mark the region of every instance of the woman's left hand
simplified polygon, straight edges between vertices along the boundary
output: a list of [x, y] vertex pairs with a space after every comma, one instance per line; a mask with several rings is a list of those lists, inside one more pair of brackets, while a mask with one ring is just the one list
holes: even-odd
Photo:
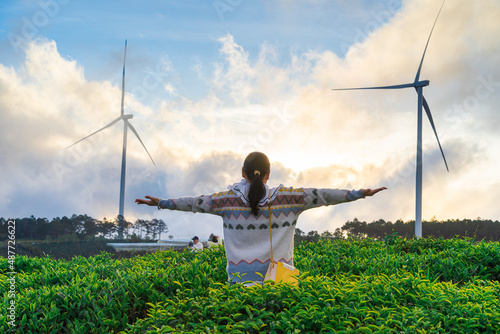
[[361, 189], [362, 194], [365, 196], [372, 196], [381, 191], [388, 189], [385, 187], [380, 187], [382, 188], [372, 189]]

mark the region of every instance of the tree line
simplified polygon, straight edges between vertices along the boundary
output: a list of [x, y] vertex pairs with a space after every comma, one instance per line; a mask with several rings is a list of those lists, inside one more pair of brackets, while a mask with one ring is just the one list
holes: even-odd
[[[78, 215], [74, 214], [70, 217], [65, 216], [61, 218], [57, 217], [50, 220], [46, 218], [35, 218], [33, 215], [28, 218], [20, 218], [10, 219], [0, 218], [0, 239], [7, 239], [8, 221], [15, 221], [15, 231], [16, 239], [45, 240], [55, 240], [64, 236], [72, 235], [80, 239], [94, 238], [98, 237], [109, 238], [114, 238], [116, 234], [118, 226], [118, 217], [110, 220], [106, 218], [99, 220], [86, 215]], [[123, 227], [124, 239], [139, 240], [157, 240], [161, 238], [162, 234], [168, 233], [168, 227], [162, 219], [155, 219], [150, 220], [138, 219], [135, 222], [123, 221]]]
[[[412, 238], [415, 233], [415, 220], [408, 221], [398, 220], [394, 223], [381, 219], [368, 223], [355, 218], [345, 223], [342, 227], [338, 228], [333, 232], [326, 230], [320, 234], [317, 230], [306, 233], [297, 228], [295, 232], [295, 242], [316, 242], [322, 239], [343, 239], [351, 237], [356, 238], [370, 238], [378, 240], [382, 240], [386, 237], [395, 234], [401, 237], [408, 238]], [[495, 241], [500, 241], [500, 222], [496, 220], [495, 221], [482, 219], [478, 217], [477, 219], [450, 219], [443, 221], [438, 221], [434, 219], [422, 222], [422, 236], [449, 239], [459, 237], [470, 237], [476, 240]]]
[[[99, 237], [112, 238], [116, 235], [119, 218], [98, 220], [87, 215], [74, 215], [70, 217], [55, 218], [51, 220], [36, 217], [10, 219], [0, 218], [0, 240], [8, 239], [7, 222], [11, 220], [16, 220], [16, 239], [40, 240], [45, 239], [55, 240], [63, 236], [73, 235], [81, 239]], [[408, 221], [398, 220], [393, 222], [380, 219], [369, 223], [355, 219], [348, 221], [341, 227], [332, 232], [327, 230], [320, 233], [316, 231], [303, 232], [299, 227], [295, 229], [295, 242], [316, 242], [321, 239], [370, 238], [381, 240], [390, 235], [396, 234], [401, 237], [412, 238], [414, 233], [415, 220]], [[422, 222], [422, 231], [423, 237], [442, 237], [446, 239], [458, 237], [471, 237], [477, 240], [500, 241], [500, 222], [478, 218], [476, 219], [451, 219], [443, 221], [431, 220]], [[135, 240], [157, 240], [168, 233], [168, 228], [162, 219], [143, 220], [138, 218], [135, 222], [123, 221], [124, 239]]]

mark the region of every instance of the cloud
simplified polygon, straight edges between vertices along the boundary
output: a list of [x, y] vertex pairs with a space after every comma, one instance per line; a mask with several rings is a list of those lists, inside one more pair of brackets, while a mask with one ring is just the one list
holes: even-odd
[[[229, 33], [219, 39], [220, 59], [209, 72], [210, 64], [201, 63], [207, 82], [207, 95], [195, 100], [184, 95], [183, 81], [161, 77], [162, 87], [175, 94], [169, 99], [152, 96], [155, 91], [147, 90], [147, 100], [137, 89], [128, 91], [125, 98], [126, 112], [135, 114], [132, 122], [156, 162], [154, 167], [137, 139], [129, 131], [127, 159], [126, 217], [158, 217], [166, 220], [172, 234], [186, 234], [196, 230], [207, 234], [221, 227], [216, 217], [159, 211], [134, 205], [133, 200], [148, 194], [164, 197], [216, 192], [239, 180], [242, 160], [253, 149], [265, 152], [273, 163], [270, 185], [354, 188], [388, 186], [389, 190], [369, 199], [304, 213], [299, 226], [302, 230], [332, 231], [354, 217], [369, 221], [383, 218], [387, 220], [414, 218], [414, 161], [416, 141], [416, 94], [413, 90], [389, 91], [333, 92], [330, 88], [412, 82], [429, 32], [439, 6], [433, 1], [407, 1], [397, 13], [364, 38], [356, 41], [343, 57], [329, 51], [284, 51], [277, 45], [263, 40], [259, 54], [253, 55]], [[117, 216], [122, 143], [122, 127], [119, 123], [70, 148], [65, 148], [115, 119], [120, 109], [121, 87], [108, 81], [90, 81], [85, 76], [85, 69], [75, 60], [60, 55], [55, 41], [40, 39], [26, 45], [24, 65], [14, 68], [0, 65], [0, 101], [2, 116], [0, 124], [0, 152], [4, 158], [1, 167], [0, 211], [6, 216], [57, 216], [86, 213], [97, 218]], [[500, 31], [496, 18], [500, 5], [494, 1], [473, 2], [456, 1], [446, 3], [433, 35], [423, 67], [422, 78], [432, 80], [425, 90], [450, 168], [450, 173], [446, 173], [433, 133], [424, 118], [424, 218], [481, 217], [500, 219], [493, 199], [499, 196], [496, 167], [500, 162], [495, 150], [500, 141], [497, 134], [500, 76], [497, 37]], [[178, 71], [166, 55], [159, 76]]]

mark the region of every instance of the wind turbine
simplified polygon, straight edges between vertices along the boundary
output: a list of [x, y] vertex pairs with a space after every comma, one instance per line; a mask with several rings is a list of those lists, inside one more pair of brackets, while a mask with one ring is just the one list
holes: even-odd
[[371, 87], [355, 88], [333, 89], [334, 90], [357, 90], [380, 89], [400, 89], [413, 87], [416, 91], [418, 96], [417, 121], [417, 143], [416, 166], [416, 207], [415, 230], [415, 235], [418, 237], [422, 237], [422, 170], [423, 165], [422, 152], [422, 107], [424, 108], [437, 140], [447, 171], [449, 171], [445, 156], [439, 140], [432, 116], [429, 106], [423, 94], [423, 87], [428, 86], [430, 82], [427, 80], [420, 80], [420, 74], [426, 51], [433, 31], [441, 11], [446, 0], [444, 0], [435, 20], [428, 38], [417, 72], [415, 80], [411, 83], [387, 86]]
[[154, 161], [141, 139], [138, 133], [128, 120], [134, 117], [130, 114], [124, 114], [124, 105], [125, 83], [125, 67], [127, 43], [125, 39], [125, 46], [123, 67], [122, 84], [121, 107], [121, 112], [120, 116], [102, 128], [85, 137], [71, 145], [66, 148], [68, 148], [72, 146], [117, 123], [118, 121], [123, 120], [124, 124], [123, 131], [123, 143], [122, 158], [121, 171], [120, 194], [118, 224], [118, 239], [123, 239], [124, 202], [125, 192], [126, 159], [127, 143], [127, 133], [128, 127], [133, 132], [144, 148], [154, 165], [155, 165]]

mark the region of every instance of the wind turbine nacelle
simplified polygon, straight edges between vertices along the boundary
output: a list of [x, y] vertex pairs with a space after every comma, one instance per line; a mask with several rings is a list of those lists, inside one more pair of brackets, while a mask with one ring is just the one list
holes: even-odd
[[122, 119], [124, 120], [133, 118], [133, 115], [131, 114], [124, 114], [123, 116], [122, 114]]
[[429, 80], [421, 80], [423, 81], [419, 81], [415, 83], [415, 87], [422, 87], [427, 86], [431, 83], [430, 82]]

